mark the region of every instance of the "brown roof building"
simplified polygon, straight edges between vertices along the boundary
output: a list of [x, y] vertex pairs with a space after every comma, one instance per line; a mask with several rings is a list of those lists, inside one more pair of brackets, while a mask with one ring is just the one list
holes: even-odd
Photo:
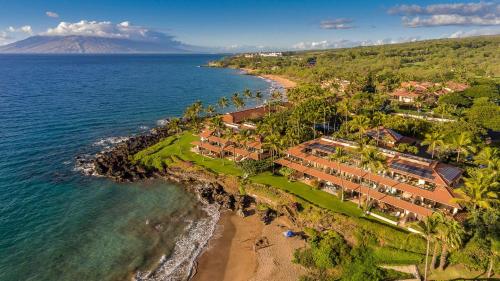
[[393, 91], [390, 95], [396, 100], [402, 103], [413, 103], [417, 97], [421, 96], [427, 93], [437, 96], [453, 92], [462, 91], [470, 87], [466, 84], [450, 81], [443, 84], [439, 83], [410, 81], [408, 82], [402, 82], [400, 87]]
[[[460, 180], [463, 171], [456, 167], [436, 161], [381, 148], [377, 148], [381, 154], [385, 156], [385, 170], [377, 172], [365, 170], [362, 166], [357, 144], [353, 142], [325, 137], [303, 143], [288, 150], [285, 157], [275, 162], [295, 170], [299, 176], [305, 179], [315, 180], [328, 190], [336, 191], [342, 188], [354, 195], [371, 198], [375, 206], [384, 210], [399, 218], [403, 222], [414, 219], [421, 219], [439, 210], [450, 215], [456, 214], [461, 207], [451, 199], [455, 197], [453, 190]], [[332, 159], [330, 155], [336, 152], [338, 148], [343, 148], [348, 155], [349, 160], [341, 162]]]
[[404, 143], [412, 145], [416, 143], [416, 139], [404, 136], [389, 128], [386, 128], [382, 126], [380, 127], [369, 130], [366, 134], [367, 135], [376, 141], [377, 145], [389, 148], [393, 148], [399, 145]]
[[[271, 106], [261, 106], [234, 112], [227, 113], [222, 116], [222, 120], [227, 128], [233, 131], [234, 137], [230, 138], [222, 132], [207, 128], [200, 133], [200, 140], [192, 143], [195, 147], [195, 151], [203, 155], [219, 157], [227, 157], [236, 161], [240, 161], [246, 159], [261, 160], [266, 158], [270, 155], [267, 150], [263, 146], [261, 137], [253, 132], [256, 128], [255, 124], [252, 122], [263, 117], [271, 112], [287, 107], [287, 103]], [[240, 132], [245, 130], [252, 132], [248, 138], [240, 138], [236, 137]]]

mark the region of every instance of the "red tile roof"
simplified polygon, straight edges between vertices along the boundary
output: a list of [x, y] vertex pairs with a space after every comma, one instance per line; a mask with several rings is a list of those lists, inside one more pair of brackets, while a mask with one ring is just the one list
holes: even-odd
[[[404, 191], [450, 206], [455, 207], [459, 207], [459, 205], [450, 201], [454, 196], [450, 190], [445, 186], [452, 182], [443, 180], [441, 175], [437, 174], [439, 170], [436, 170], [434, 165], [432, 172], [435, 179], [421, 178], [427, 181], [433, 182], [437, 184], [436, 188], [433, 191], [424, 189], [386, 177], [375, 173], [371, 173], [371, 180]], [[368, 172], [362, 169], [322, 158], [309, 154], [303, 152], [304, 148], [313, 143], [318, 143], [330, 146], [341, 146], [320, 139], [316, 139], [299, 145], [289, 149], [287, 153], [308, 162], [317, 163], [337, 170], [339, 163], [343, 172], [366, 178], [368, 174]], [[389, 160], [391, 163], [400, 161], [400, 162], [404, 161], [405, 164], [419, 166], [414, 162], [410, 162], [406, 161], [402, 158], [394, 158]], [[438, 166], [444, 165], [458, 169], [460, 173], [454, 177], [452, 181], [461, 175], [461, 169], [452, 166], [440, 163]], [[413, 177], [418, 177], [416, 174], [409, 174], [399, 170], [389, 169], [402, 174], [407, 174]]]
[[285, 159], [280, 159], [276, 161], [276, 162], [284, 166], [286, 166], [300, 172], [328, 181], [332, 183], [340, 186], [344, 185], [345, 188], [365, 194], [367, 194], [371, 197], [377, 200], [423, 216], [429, 216], [434, 212], [431, 210], [414, 204], [395, 197], [390, 195], [385, 194], [373, 189], [357, 184], [323, 172], [317, 170], [313, 168], [306, 167], [302, 165], [289, 161]]

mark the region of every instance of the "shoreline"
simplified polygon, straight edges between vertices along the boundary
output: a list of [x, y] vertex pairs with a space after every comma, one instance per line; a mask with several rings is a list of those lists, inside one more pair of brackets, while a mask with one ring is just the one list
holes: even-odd
[[286, 90], [291, 89], [296, 87], [298, 83], [287, 78], [283, 76], [274, 74], [254, 74], [255, 70], [246, 68], [240, 68], [241, 71], [248, 75], [253, 75], [261, 78], [266, 80], [270, 80], [275, 83], [276, 83]]
[[[283, 281], [293, 280], [307, 273], [306, 269], [299, 265], [292, 263], [293, 253], [296, 249], [307, 246], [305, 240], [299, 237], [286, 238], [282, 233], [289, 229], [297, 230], [285, 216], [277, 217], [270, 225], [264, 225], [259, 219], [258, 214], [253, 214], [244, 218], [237, 215], [232, 212], [225, 212], [220, 218], [217, 231], [211, 238], [201, 255], [197, 258], [194, 269], [195, 273], [189, 281], [210, 281], [214, 280], [227, 281], [266, 281], [270, 280]], [[256, 241], [267, 241], [261, 246], [256, 246]]]

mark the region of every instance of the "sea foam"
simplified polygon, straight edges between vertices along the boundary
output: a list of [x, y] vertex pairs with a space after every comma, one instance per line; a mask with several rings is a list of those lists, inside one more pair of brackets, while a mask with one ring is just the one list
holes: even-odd
[[203, 210], [207, 213], [208, 217], [194, 221], [190, 221], [186, 227], [184, 233], [177, 241], [171, 256], [162, 256], [158, 266], [154, 270], [146, 272], [137, 272], [133, 280], [138, 281], [167, 281], [188, 280], [191, 276], [196, 260], [206, 247], [208, 242], [213, 235], [215, 231], [220, 215], [219, 207], [216, 205], [204, 205]]

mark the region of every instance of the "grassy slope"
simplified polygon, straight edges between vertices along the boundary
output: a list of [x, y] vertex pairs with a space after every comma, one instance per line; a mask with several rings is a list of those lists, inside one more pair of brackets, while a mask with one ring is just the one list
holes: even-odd
[[[304, 183], [300, 182], [290, 182], [282, 176], [272, 175], [269, 171], [249, 178], [250, 181], [261, 184], [278, 188], [294, 195], [300, 200], [337, 213], [341, 213], [354, 218], [360, 224], [381, 236], [391, 236], [391, 237], [408, 235], [406, 231], [394, 227], [372, 218], [363, 217], [361, 210], [353, 202], [342, 202], [338, 197], [323, 191], [315, 189]], [[191, 142], [198, 140], [198, 137], [188, 132], [186, 132], [178, 136], [172, 136], [134, 155], [134, 161], [139, 162], [149, 167], [160, 169], [166, 165], [171, 165], [178, 159], [192, 162], [214, 172], [224, 174], [236, 176], [243, 176], [242, 171], [232, 161], [223, 159], [212, 159], [201, 156], [191, 151], [192, 146]], [[387, 246], [374, 248], [375, 259], [380, 263], [387, 264], [413, 264], [421, 262], [422, 255]]]

